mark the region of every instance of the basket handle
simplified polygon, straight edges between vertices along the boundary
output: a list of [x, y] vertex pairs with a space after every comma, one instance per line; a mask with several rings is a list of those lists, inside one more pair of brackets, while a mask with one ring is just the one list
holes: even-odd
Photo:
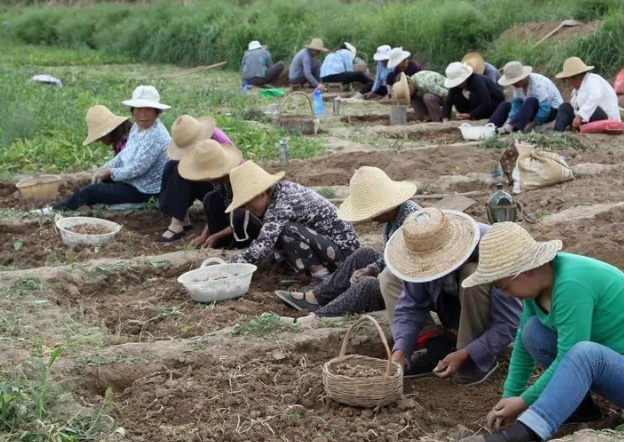
[[314, 115], [314, 110], [312, 102], [309, 96], [303, 92], [299, 91], [295, 91], [288, 95], [283, 101], [281, 105], [278, 113], [278, 117], [281, 117], [282, 114], [286, 104], [293, 96], [297, 95], [301, 95], [305, 97], [308, 102], [312, 115], [313, 117]]
[[356, 327], [360, 324], [366, 321], [371, 322], [375, 326], [387, 353], [387, 367], [385, 376], [388, 377], [390, 373], [391, 365], [392, 367], [391, 352], [387, 340], [384, 333], [379, 324], [372, 316], [368, 315], [363, 315], [352, 325], [349, 328], [343, 340], [342, 346], [340, 352], [339, 357], [343, 357], [346, 355], [347, 349], [348, 344], [355, 331]]
[[213, 264], [226, 264], [225, 261], [217, 257], [210, 257], [212, 258], [207, 258], [207, 259], [203, 261], [200, 267], [203, 268]]

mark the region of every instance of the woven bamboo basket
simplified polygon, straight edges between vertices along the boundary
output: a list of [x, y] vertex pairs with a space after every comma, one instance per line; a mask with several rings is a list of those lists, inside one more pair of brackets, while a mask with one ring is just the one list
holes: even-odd
[[[403, 393], [403, 369], [398, 363], [391, 361], [391, 352], [384, 334], [379, 324], [372, 316], [364, 315], [349, 328], [343, 341], [339, 356], [325, 363], [322, 371], [324, 388], [329, 397], [336, 401], [346, 405], [370, 408], [388, 405], [400, 399]], [[375, 326], [385, 348], [387, 356], [387, 360], [360, 355], [346, 355], [348, 344], [358, 325], [368, 320]], [[351, 371], [364, 373], [368, 371], [380, 373], [376, 375], [360, 376], [350, 376], [336, 373], [338, 366], [348, 366]]]
[[58, 195], [58, 191], [61, 181], [61, 177], [54, 175], [39, 175], [22, 180], [15, 185], [17, 187], [25, 199], [37, 202], [41, 202], [52, 201], [56, 199]]
[[[315, 115], [311, 99], [307, 94], [299, 91], [295, 91], [286, 97], [282, 103], [276, 121], [278, 125], [286, 129], [287, 131], [306, 135], [314, 135], [317, 133], [319, 122]], [[306, 98], [310, 108], [311, 115], [284, 115], [284, 110], [290, 99], [295, 96], [302, 96]]]

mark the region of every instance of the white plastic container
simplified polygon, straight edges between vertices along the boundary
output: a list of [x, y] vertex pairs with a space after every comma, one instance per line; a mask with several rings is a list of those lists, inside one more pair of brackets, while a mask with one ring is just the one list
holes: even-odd
[[487, 138], [495, 134], [496, 129], [494, 124], [489, 123], [484, 126], [473, 126], [468, 123], [464, 123], [459, 126], [462, 135], [465, 140], [471, 140], [475, 141]]
[[[257, 268], [255, 265], [244, 263], [228, 263], [218, 258], [209, 258], [203, 262], [200, 268], [185, 273], [179, 277], [177, 281], [183, 285], [189, 293], [194, 301], [204, 303], [215, 302], [227, 300], [241, 297], [248, 291], [253, 275]], [[215, 265], [209, 265], [215, 263]]]
[[[58, 214], [55, 217], [55, 224], [62, 237], [63, 243], [70, 247], [81, 244], [95, 246], [100, 245], [110, 240], [121, 230], [122, 226], [114, 222], [97, 218], [87, 217], [69, 217], [65, 218]], [[111, 232], [102, 234], [88, 234], [76, 233], [67, 229], [82, 224], [102, 226]]]

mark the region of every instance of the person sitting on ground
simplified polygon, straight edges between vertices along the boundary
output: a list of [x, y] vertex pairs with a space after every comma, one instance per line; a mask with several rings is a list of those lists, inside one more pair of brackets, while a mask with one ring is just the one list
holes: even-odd
[[[391, 70], [387, 66], [389, 61], [389, 57], [391, 49], [390, 45], [383, 45], [378, 47], [376, 52], [372, 58], [377, 61], [376, 68], [376, 75], [373, 83], [369, 83], [361, 92], [363, 93], [363, 99], [371, 99], [376, 96], [381, 97], [388, 95], [388, 88], [386, 87], [387, 77]], [[369, 86], [371, 90], [367, 90]]]
[[415, 113], [416, 120], [428, 120], [434, 122], [442, 122], [442, 109], [445, 99], [448, 94], [448, 90], [445, 86], [445, 77], [436, 72], [423, 70], [411, 76], [409, 80], [409, 91], [411, 98], [411, 103]]
[[241, 79], [251, 85], [260, 87], [267, 85], [274, 85], [284, 70], [286, 65], [281, 61], [274, 64], [272, 60], [271, 55], [268, 50], [257, 41], [253, 41], [248, 44], [248, 49], [244, 54], [241, 64], [240, 73]]
[[[522, 307], [518, 300], [505, 297], [502, 291], [487, 284], [469, 288], [462, 288], [461, 283], [476, 270], [479, 239], [491, 226], [479, 223], [462, 212], [427, 208], [410, 215], [399, 230], [390, 239], [385, 250], [385, 260], [392, 273], [404, 282], [401, 296], [385, 302], [388, 310], [394, 307], [392, 330], [395, 342], [391, 359], [406, 366], [405, 377], [418, 377], [431, 375], [433, 369], [439, 377], [447, 378], [454, 375], [454, 382], [459, 385], [476, 385], [486, 380], [498, 367], [497, 357], [513, 341], [518, 325]], [[411, 358], [421, 330], [430, 310], [436, 311], [441, 322], [448, 331], [456, 331], [457, 336], [456, 351], [450, 352], [453, 344], [447, 337], [439, 336], [428, 341], [426, 353], [418, 353], [416, 358]]]
[[160, 96], [154, 86], [143, 86], [136, 87], [131, 99], [121, 103], [131, 108], [131, 113], [135, 121], [129, 134], [126, 146], [121, 152], [101, 167], [94, 176], [91, 184], [80, 189], [71, 196], [50, 208], [41, 209], [36, 213], [45, 214], [56, 212], [75, 210], [82, 206], [93, 206], [98, 204], [111, 205], [130, 203], [146, 203], [152, 198], [157, 198], [160, 191], [162, 173], [167, 159], [167, 146], [170, 140], [169, 134], [158, 118], [161, 112], [171, 107], [160, 102]]
[[198, 142], [205, 139], [212, 139], [222, 144], [234, 145], [232, 141], [224, 132], [217, 128], [215, 120], [211, 117], [203, 117], [198, 120], [188, 115], [182, 115], [175, 120], [172, 126], [172, 139], [168, 147], [168, 155], [169, 159], [164, 168], [159, 199], [159, 210], [172, 217], [170, 224], [165, 232], [157, 238], [155, 242], [164, 243], [173, 242], [182, 239], [192, 227], [188, 214], [188, 210], [195, 200], [203, 201], [205, 195], [213, 190], [213, 186], [210, 182], [193, 181], [183, 178], [180, 174], [178, 169], [180, 160], [190, 153]]
[[313, 37], [312, 41], [296, 54], [289, 68], [289, 80], [292, 85], [303, 85], [307, 83], [313, 88], [323, 89], [320, 73], [320, 63], [317, 58], [321, 52], [325, 52], [329, 51], [324, 46], [322, 39]]
[[482, 75], [475, 73], [470, 65], [457, 62], [453, 62], [446, 68], [446, 77], [445, 86], [449, 88], [449, 92], [444, 103], [442, 114], [443, 121], [447, 121], [450, 119], [452, 108], [455, 107], [457, 111], [456, 116], [458, 120], [476, 120], [490, 118], [496, 109], [505, 99], [504, 93], [498, 85], [488, 78]]
[[483, 75], [491, 80], [496, 84], [500, 84], [499, 83], [501, 76], [497, 68], [493, 65], [485, 61], [479, 53], [475, 52], [469, 52], [462, 58], [461, 62], [469, 64], [473, 69], [475, 73]]
[[556, 78], [566, 79], [573, 88], [570, 103], [564, 103], [560, 106], [553, 131], [562, 132], [571, 126], [578, 130], [582, 124], [596, 121], [609, 120], [621, 121], [621, 117], [618, 104], [618, 99], [614, 89], [605, 79], [598, 75], [590, 72], [595, 66], [587, 66], [579, 57], [571, 57], [564, 62], [563, 71], [557, 74]]
[[[361, 247], [348, 257], [335, 273], [311, 290], [304, 293], [300, 292], [276, 291], [276, 295], [286, 302], [299, 310], [307, 310], [313, 313], [306, 317], [296, 319], [284, 317], [283, 322], [312, 323], [323, 317], [339, 316], [384, 310], [385, 306], [377, 277], [382, 271], [386, 271], [382, 252], [370, 247]], [[382, 234], [384, 246], [395, 231], [401, 226], [408, 215], [420, 209], [418, 205], [409, 200], [416, 192], [416, 185], [412, 183], [392, 181], [382, 170], [375, 167], [364, 166], [356, 171], [350, 182], [350, 193], [338, 210], [339, 219], [353, 223], [359, 223], [372, 221], [382, 225]]]
[[349, 84], [355, 82], [362, 84], [365, 87], [353, 98], [361, 98], [366, 90], [370, 90], [372, 86], [370, 86], [373, 82], [367, 75], [362, 72], [356, 71], [354, 69], [353, 61], [356, 56], [357, 52], [356, 48], [348, 42], [345, 42], [333, 50], [325, 57], [320, 70], [321, 79], [323, 83], [336, 83]]
[[506, 134], [516, 131], [523, 131], [555, 120], [558, 109], [563, 102], [563, 98], [554, 83], [545, 76], [532, 72], [532, 66], [524, 66], [518, 61], [510, 61], [503, 69], [503, 75], [499, 81], [500, 86], [513, 86], [513, 98], [500, 104], [488, 122], [495, 124], [499, 134]]
[[100, 105], [95, 105], [87, 110], [86, 120], [88, 131], [88, 135], [82, 145], [85, 146], [97, 141], [111, 147], [113, 151], [113, 156], [117, 155], [126, 147], [128, 136], [133, 124], [129, 121], [129, 117], [118, 116], [112, 113], [106, 106]]
[[297, 271], [301, 280], [306, 281], [312, 278], [319, 281], [328, 276], [352, 253], [360, 247], [357, 234], [352, 225], [339, 219], [336, 208], [332, 203], [314, 191], [292, 182], [280, 181], [285, 173], [270, 174], [252, 161], [247, 161], [231, 170], [230, 176], [233, 192], [233, 201], [225, 211], [229, 213], [242, 206], [250, 212], [249, 216], [257, 218], [262, 225], [260, 233], [247, 249], [232, 258], [230, 262], [248, 263], [257, 264], [275, 253], [278, 263], [285, 262]]
[[399, 78], [399, 74], [403, 73], [408, 77], [410, 77], [423, 69], [417, 61], [410, 59], [411, 53], [408, 51], [404, 51], [402, 47], [396, 47], [391, 50], [387, 67], [392, 70], [388, 75], [386, 84], [391, 87]]
[[[615, 267], [592, 258], [561, 252], [562, 244], [559, 240], [537, 242], [519, 225], [508, 222], [495, 224], [481, 242], [481, 251], [477, 271], [462, 283], [464, 287], [492, 284], [510, 296], [525, 302], [520, 326], [516, 337], [502, 399], [494, 406], [487, 419], [489, 426], [498, 430], [501, 425], [517, 420], [514, 425], [501, 432], [468, 438], [463, 442], [527, 442], [549, 440], [558, 430], [563, 423], [584, 422], [601, 419], [601, 409], [592, 401], [591, 390], [620, 407], [624, 406], [624, 309], [624, 273]], [[544, 371], [532, 382], [536, 363]]]
[[198, 247], [221, 248], [246, 248], [259, 234], [262, 225], [257, 218], [253, 217], [243, 209], [236, 209], [228, 216], [225, 212], [226, 208], [232, 203], [233, 196], [229, 176], [230, 171], [244, 160], [242, 154], [233, 144], [221, 144], [213, 139], [204, 139], [197, 142], [192, 151], [181, 158], [178, 168], [180, 176], [185, 180], [213, 185], [212, 190], [208, 191], [203, 198], [203, 205], [206, 218], [206, 226], [201, 235], [193, 240], [191, 244]]

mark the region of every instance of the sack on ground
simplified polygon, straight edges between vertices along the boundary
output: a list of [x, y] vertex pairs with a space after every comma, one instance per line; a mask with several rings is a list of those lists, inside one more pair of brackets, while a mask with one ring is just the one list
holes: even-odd
[[624, 132], [624, 122], [620, 122], [615, 120], [601, 120], [597, 121], [588, 123], [581, 125], [580, 130], [581, 133], [605, 133], [618, 134]]
[[547, 152], [542, 150], [537, 146], [516, 141], [516, 148], [518, 152], [518, 157], [512, 173], [513, 187], [513, 193], [517, 194], [524, 191], [536, 189], [562, 183], [574, 179], [572, 171], [561, 156], [553, 152]]

